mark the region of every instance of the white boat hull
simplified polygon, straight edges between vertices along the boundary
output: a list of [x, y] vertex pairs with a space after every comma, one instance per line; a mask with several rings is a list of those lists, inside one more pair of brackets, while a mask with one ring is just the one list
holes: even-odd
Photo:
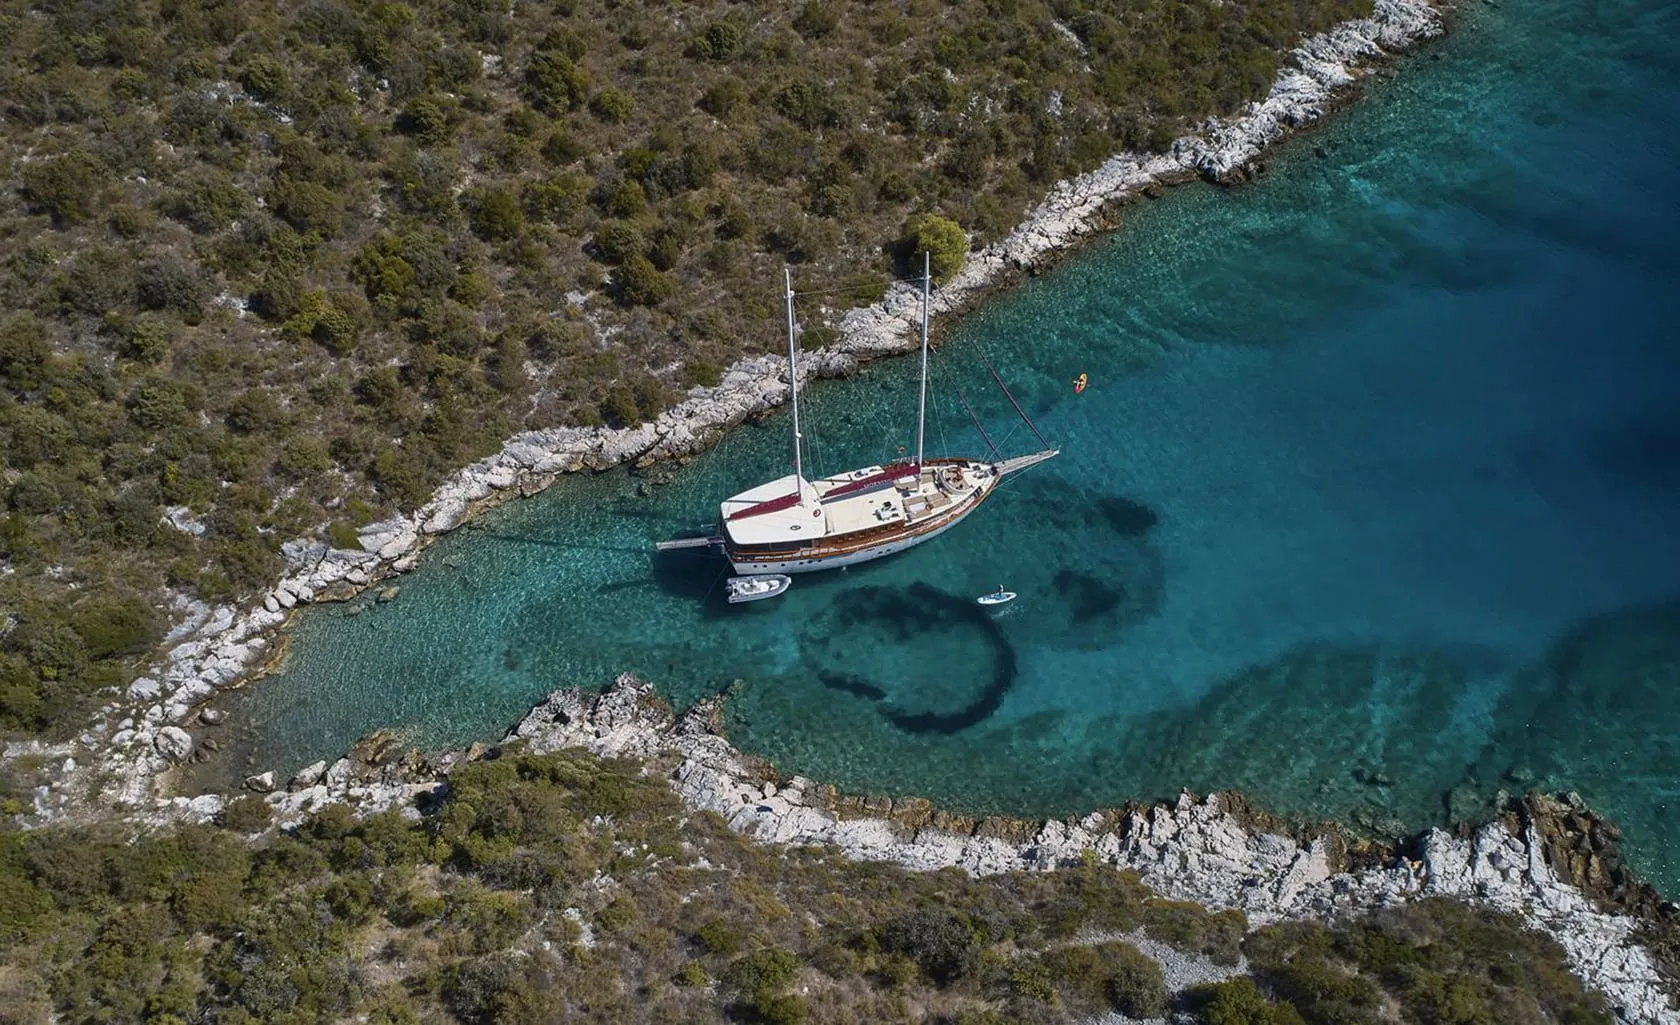
[[874, 560], [906, 550], [940, 535], [961, 521], [973, 507], [934, 529], [919, 534], [885, 541], [878, 545], [849, 552], [827, 556], [782, 559], [744, 560], [729, 559], [737, 574], [790, 574], [837, 569]]
[[747, 576], [730, 578], [727, 584], [727, 601], [731, 604], [737, 604], [768, 599], [780, 596], [787, 590], [792, 580], [784, 574], [755, 574]]

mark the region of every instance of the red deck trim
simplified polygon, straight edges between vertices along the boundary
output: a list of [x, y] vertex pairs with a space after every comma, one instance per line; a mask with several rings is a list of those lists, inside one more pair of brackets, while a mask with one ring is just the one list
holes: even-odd
[[[880, 472], [839, 486], [827, 492], [822, 498], [824, 502], [920, 472], [920, 466], [909, 462], [889, 465]], [[728, 516], [727, 522], [782, 510], [797, 504], [800, 495], [796, 492], [755, 504]]]
[[758, 503], [734, 513], [727, 517], [727, 522], [786, 509], [798, 504], [800, 496], [797, 491], [790, 494]]
[[869, 489], [883, 483], [890, 482], [904, 476], [920, 474], [920, 467], [916, 464], [907, 462], [889, 465], [880, 472], [839, 486], [826, 493], [823, 497], [824, 502], [852, 493]]

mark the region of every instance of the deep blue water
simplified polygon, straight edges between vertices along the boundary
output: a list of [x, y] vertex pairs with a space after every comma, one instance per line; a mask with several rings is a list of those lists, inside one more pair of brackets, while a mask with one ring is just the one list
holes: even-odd
[[[958, 380], [1008, 449], [1030, 448], [978, 359], [988, 353], [1064, 456], [1010, 484], [955, 532], [903, 556], [843, 573], [804, 577], [778, 601], [731, 608], [721, 601], [721, 565], [687, 553], [653, 560], [650, 542], [711, 521], [719, 498], [786, 470], [786, 419], [745, 427], [660, 488], [621, 472], [570, 481], [441, 541], [395, 602], [347, 619], [334, 607], [304, 615], [286, 671], [243, 696], [261, 762], [286, 769], [335, 752], [377, 725], [403, 724], [434, 745], [494, 737], [544, 691], [637, 670], [681, 703], [741, 680], [728, 707], [732, 738], [782, 767], [857, 790], [915, 793], [970, 812], [1065, 813], [1192, 788], [1240, 787], [1277, 811], [1402, 830], [1479, 812], [1499, 789], [1574, 788], [1622, 823], [1635, 864], [1672, 895], [1680, 884], [1680, 262], [1680, 7], [1650, 3], [1520, 0], [1468, 9], [1454, 37], [1405, 62], [1332, 126], [1291, 142], [1259, 183], [1233, 192], [1193, 186], [1134, 208], [1121, 232], [958, 324], [935, 362], [933, 452], [980, 453], [979, 438], [947, 397]], [[911, 439], [915, 367], [899, 360], [808, 393], [812, 461], [825, 472], [886, 458]], [[971, 600], [1002, 582], [1022, 597], [992, 613]]]

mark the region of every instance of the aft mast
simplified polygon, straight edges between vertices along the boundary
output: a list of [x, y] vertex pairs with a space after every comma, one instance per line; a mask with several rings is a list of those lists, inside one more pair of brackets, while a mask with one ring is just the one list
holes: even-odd
[[806, 484], [802, 471], [802, 438], [799, 419], [797, 378], [797, 349], [793, 301], [794, 295], [791, 283], [791, 268], [784, 268], [786, 287], [786, 315], [788, 335], [788, 370], [793, 438], [793, 462], [796, 494], [802, 508], [806, 503]]
[[930, 253], [924, 250], [924, 274], [922, 304], [920, 388], [916, 437], [915, 462], [918, 472], [923, 464], [924, 452], [925, 414], [927, 390], [929, 318], [930, 266]]

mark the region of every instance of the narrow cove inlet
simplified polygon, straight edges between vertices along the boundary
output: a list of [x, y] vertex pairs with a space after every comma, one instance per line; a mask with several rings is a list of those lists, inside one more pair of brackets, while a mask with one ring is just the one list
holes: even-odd
[[[250, 764], [287, 772], [391, 725], [428, 747], [495, 739], [545, 692], [637, 672], [679, 706], [729, 687], [729, 739], [793, 772], [855, 790], [917, 795], [962, 811], [1058, 815], [1191, 789], [1239, 788], [1268, 809], [1393, 833], [1484, 813], [1501, 790], [1574, 789], [1624, 828], [1627, 859], [1669, 897], [1680, 890], [1680, 297], [1675, 168], [1680, 167], [1680, 71], [1674, 10], [1530, 0], [1465, 12], [1460, 29], [1327, 128], [1289, 143], [1260, 182], [1232, 191], [1190, 186], [1128, 211], [1122, 231], [951, 327], [932, 363], [927, 456], [978, 450], [981, 441], [955, 398], [960, 387], [1003, 449], [1026, 446], [1007, 401], [988, 388], [987, 356], [1061, 456], [1007, 482], [956, 530], [906, 553], [839, 572], [804, 575], [777, 600], [729, 606], [723, 560], [696, 552], [653, 553], [655, 540], [715, 529], [718, 498], [791, 472], [786, 412], [744, 427], [663, 483], [622, 471], [573, 478], [440, 539], [391, 602], [316, 607], [299, 617], [282, 671], [229, 697]], [[801, 395], [808, 476], [890, 461], [914, 439], [917, 366], [913, 359], [882, 362]], [[1002, 586], [1019, 597], [991, 610], [973, 600]]]

